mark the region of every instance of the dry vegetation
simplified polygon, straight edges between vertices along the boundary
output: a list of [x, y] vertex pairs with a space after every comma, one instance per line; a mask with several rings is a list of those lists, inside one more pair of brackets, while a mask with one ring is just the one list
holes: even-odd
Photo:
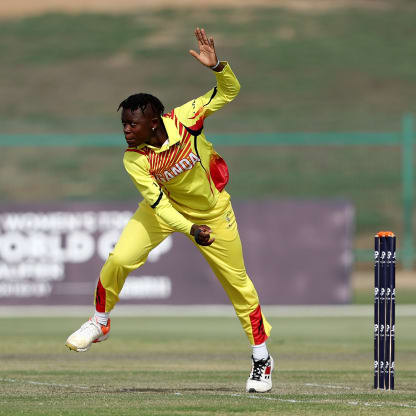
[[385, 0], [229, 0], [225, 2], [222, 0], [211, 0], [208, 2], [200, 0], [154, 0], [119, 0], [116, 2], [112, 0], [91, 0], [87, 2], [84, 0], [73, 0], [69, 1], [63, 0], [23, 0], [18, 2], [4, 2], [0, 3], [0, 17], [16, 17], [43, 13], [48, 12], [63, 11], [72, 13], [85, 12], [108, 12], [112, 13], [123, 12], [134, 10], [166, 7], [171, 8], [186, 7], [202, 8], [223, 7], [260, 7], [280, 7], [292, 10], [309, 12], [321, 12], [329, 10], [354, 7], [364, 8], [387, 9], [395, 6], [396, 2]]

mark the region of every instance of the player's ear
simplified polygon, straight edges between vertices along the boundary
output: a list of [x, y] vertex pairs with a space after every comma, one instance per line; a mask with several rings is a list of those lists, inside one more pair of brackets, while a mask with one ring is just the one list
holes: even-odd
[[151, 125], [152, 129], [155, 128], [159, 127], [159, 117], [153, 117], [151, 120]]

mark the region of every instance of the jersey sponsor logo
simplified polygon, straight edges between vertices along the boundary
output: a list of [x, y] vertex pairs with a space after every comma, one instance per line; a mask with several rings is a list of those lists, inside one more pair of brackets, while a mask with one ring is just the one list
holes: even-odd
[[174, 146], [171, 146], [169, 150], [161, 153], [150, 152], [148, 156], [150, 167], [150, 173], [155, 178], [158, 183], [166, 183], [182, 173], [192, 169], [200, 159], [192, 150], [191, 139], [191, 134], [186, 130], [184, 126], [177, 118], [172, 110], [172, 114], [179, 134], [182, 138], [181, 142]]
[[178, 162], [162, 172], [157, 173], [154, 175], [157, 181], [160, 182], [165, 183], [169, 181], [185, 171], [190, 170], [194, 167], [196, 163], [201, 160], [191, 151], [186, 157], [178, 161]]

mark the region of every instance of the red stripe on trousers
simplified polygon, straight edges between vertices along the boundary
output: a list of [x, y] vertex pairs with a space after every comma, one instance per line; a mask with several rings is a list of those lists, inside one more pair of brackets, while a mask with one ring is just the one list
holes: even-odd
[[260, 305], [258, 305], [258, 307], [249, 315], [251, 323], [252, 331], [255, 345], [261, 344], [266, 341], [268, 337], [267, 336], [264, 328], [262, 314]]
[[100, 279], [99, 278], [97, 285], [96, 291], [95, 306], [97, 312], [105, 312], [106, 296], [106, 292], [104, 288], [101, 283]]

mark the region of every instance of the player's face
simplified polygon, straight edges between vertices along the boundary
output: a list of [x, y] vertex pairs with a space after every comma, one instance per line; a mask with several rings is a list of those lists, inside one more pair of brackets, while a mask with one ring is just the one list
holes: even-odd
[[144, 115], [140, 108], [132, 112], [130, 109], [122, 109], [121, 119], [123, 127], [124, 136], [129, 147], [135, 147], [140, 145], [146, 142], [151, 138], [152, 134], [152, 119], [153, 113], [146, 108]]

